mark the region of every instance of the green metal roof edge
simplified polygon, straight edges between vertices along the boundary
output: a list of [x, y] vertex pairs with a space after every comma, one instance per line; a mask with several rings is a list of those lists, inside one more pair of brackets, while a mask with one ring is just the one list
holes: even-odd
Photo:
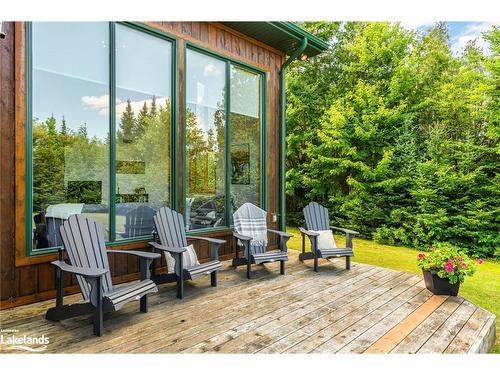
[[275, 22], [266, 22], [275, 27], [279, 28], [295, 37], [301, 41], [306, 36], [308, 40], [308, 47], [311, 47], [316, 50], [320, 53], [326, 51], [329, 47], [328, 43], [305, 30], [298, 26], [292, 22], [288, 21], [279, 21]]
[[[299, 47], [304, 39], [307, 38], [308, 42], [304, 55], [311, 57], [319, 54], [327, 50], [330, 46], [327, 42], [305, 30], [295, 23], [287, 21], [227, 21], [222, 23], [228, 25], [229, 27], [241, 32], [246, 35], [252, 37], [281, 51], [289, 55]], [[250, 24], [261, 25], [260, 35], [256, 35]], [[272, 42], [273, 36], [282, 41], [277, 44]]]

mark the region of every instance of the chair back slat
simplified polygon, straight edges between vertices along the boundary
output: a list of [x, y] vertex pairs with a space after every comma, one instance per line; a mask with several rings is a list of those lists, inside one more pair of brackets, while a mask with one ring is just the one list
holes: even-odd
[[[110, 269], [105, 244], [104, 236], [103, 234], [104, 230], [101, 224], [80, 214], [76, 214], [69, 217], [60, 228], [61, 239], [68, 254], [71, 265], [78, 267], [91, 268]], [[76, 277], [85, 300], [90, 298], [90, 286], [81, 275]], [[103, 293], [111, 292], [113, 289], [110, 272], [104, 274], [103, 287]]]
[[181, 214], [167, 207], [162, 207], [157, 212], [154, 217], [155, 228], [162, 245], [173, 247], [187, 247], [187, 242], [183, 218]]
[[319, 231], [320, 230], [329, 230], [329, 216], [328, 209], [319, 204], [315, 202], [310, 202], [303, 210], [305, 221], [306, 229]]

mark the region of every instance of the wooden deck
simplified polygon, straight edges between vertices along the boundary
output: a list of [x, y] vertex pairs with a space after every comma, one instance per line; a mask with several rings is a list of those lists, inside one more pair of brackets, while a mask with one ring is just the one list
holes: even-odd
[[[433, 296], [423, 285], [422, 277], [354, 262], [350, 271], [344, 270], [344, 260], [320, 261], [320, 273], [313, 273], [310, 262], [302, 265], [297, 259], [298, 253], [291, 252], [285, 276], [279, 276], [278, 265], [254, 266], [253, 280], [246, 280], [244, 266], [235, 270], [226, 263], [226, 270], [219, 274], [219, 285], [216, 289], [209, 287], [210, 277], [187, 283], [185, 297], [182, 301], [175, 298], [175, 285], [162, 285], [159, 293], [150, 299], [150, 311], [146, 314], [140, 314], [138, 304], [132, 302], [121, 311], [107, 314], [104, 323], [105, 332], [102, 338], [93, 336], [90, 317], [85, 316], [54, 323], [44, 319], [45, 310], [54, 304], [53, 300], [1, 311], [1, 330], [16, 329], [16, 335], [39, 336], [44, 335], [51, 340], [45, 352], [56, 353], [298, 353], [468, 353], [487, 352], [494, 341], [495, 329], [495, 316], [460, 297]], [[18, 352], [3, 344], [0, 352]], [[79, 295], [66, 297], [65, 301], [78, 302]]]

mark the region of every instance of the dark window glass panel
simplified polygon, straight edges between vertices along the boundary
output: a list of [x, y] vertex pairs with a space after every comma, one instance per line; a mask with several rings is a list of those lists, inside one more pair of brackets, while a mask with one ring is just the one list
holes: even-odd
[[186, 216], [188, 229], [198, 229], [225, 226], [225, 203], [226, 195], [225, 190], [226, 160], [225, 156], [226, 128], [225, 114], [226, 66], [224, 62], [206, 55], [187, 49], [186, 64], [186, 111], [187, 159]]
[[82, 213], [102, 223], [105, 228], [109, 227], [109, 55], [109, 25], [103, 22], [34, 22], [32, 26], [32, 61], [33, 65], [32, 78], [32, 172], [33, 250], [62, 245], [58, 228], [71, 214]]
[[170, 42], [118, 24], [116, 30], [116, 203], [116, 239], [151, 235], [153, 228], [153, 215], [159, 207], [170, 205], [171, 163], [170, 159], [171, 141], [171, 80], [172, 46]]
[[235, 208], [247, 202], [261, 206], [261, 127], [262, 123], [261, 114], [261, 76], [231, 65], [230, 115], [231, 159], [231, 193]]

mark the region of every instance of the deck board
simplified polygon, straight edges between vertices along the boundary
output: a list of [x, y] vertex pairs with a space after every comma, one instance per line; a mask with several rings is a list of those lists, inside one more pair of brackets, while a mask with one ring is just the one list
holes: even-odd
[[450, 297], [438, 307], [419, 325], [398, 344], [392, 351], [394, 353], [416, 353], [435, 333], [449, 317], [463, 302], [463, 298]]
[[[378, 280], [386, 274], [382, 272], [372, 273], [375, 270], [371, 270], [365, 273], [360, 273], [356, 276], [349, 279], [350, 285], [346, 287], [341, 283], [337, 283], [334, 287], [322, 289], [319, 294], [309, 294], [298, 303], [287, 305], [283, 308], [277, 310], [271, 314], [264, 315], [241, 326], [236, 327], [222, 335], [213, 337], [210, 339], [193, 347], [188, 351], [211, 352], [209, 351], [222, 352], [253, 352], [254, 342], [269, 340], [271, 334], [282, 327], [286, 327], [290, 324], [293, 324], [299, 320], [304, 324], [304, 320], [309, 320], [325, 311], [330, 311], [334, 308], [334, 304], [338, 304], [345, 299], [349, 292], [364, 287], [371, 283], [376, 284]], [[280, 332], [278, 336], [284, 334]]]
[[376, 323], [371, 327], [348, 344], [338, 351], [338, 353], [363, 353], [371, 346], [413, 312], [421, 305], [427, 301], [433, 294], [426, 289], [422, 289], [419, 293], [385, 317]]
[[[17, 329], [19, 334], [38, 336], [43, 334], [51, 339], [46, 352], [56, 353], [337, 353], [389, 352], [400, 353], [458, 353], [488, 351], [494, 335], [495, 316], [460, 297], [437, 297], [426, 290], [420, 276], [353, 262], [351, 270], [345, 270], [345, 260], [320, 261], [320, 272], [314, 274], [311, 262], [299, 263], [296, 252], [291, 252], [285, 277], [278, 274], [278, 263], [254, 267], [253, 279], [246, 280], [244, 267], [235, 269], [225, 262], [226, 269], [219, 273], [219, 286], [211, 289], [209, 277], [186, 283], [185, 300], [175, 299], [175, 284], [159, 286], [160, 292], [150, 298], [150, 308], [147, 314], [139, 313], [137, 304], [131, 303], [120, 311], [105, 315], [104, 336], [100, 338], [92, 334], [91, 318], [87, 316], [76, 317], [62, 322], [51, 322], [44, 319], [45, 310], [55, 304], [53, 300], [1, 311], [2, 329]], [[65, 297], [65, 302], [77, 303], [80, 295]], [[0, 352], [18, 353], [2, 344]]]
[[421, 347], [418, 351], [418, 353], [441, 353], [445, 351], [455, 337], [463, 327], [468, 320], [473, 314], [477, 307], [468, 301], [464, 300], [456, 310], [448, 318]]

